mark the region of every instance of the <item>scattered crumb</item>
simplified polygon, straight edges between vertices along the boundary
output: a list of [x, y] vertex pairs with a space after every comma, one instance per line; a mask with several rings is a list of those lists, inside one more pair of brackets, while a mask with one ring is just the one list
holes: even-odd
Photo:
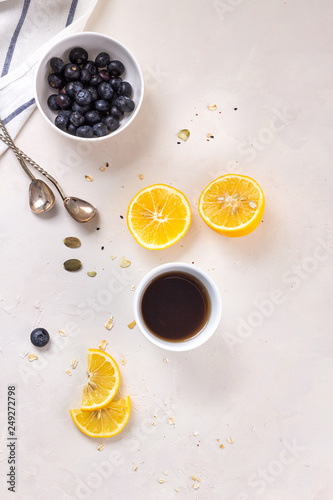
[[168, 471], [166, 470], [162, 473], [166, 476], [168, 475]]
[[137, 471], [138, 470], [138, 466], [135, 466], [133, 469], [133, 471]]
[[191, 478], [193, 481], [196, 481], [197, 477], [196, 475], [192, 475]]
[[229, 444], [234, 444], [234, 440], [231, 436], [231, 438], [228, 438], [227, 441]]
[[153, 423], [150, 425], [155, 426], [157, 425], [156, 422], [151, 422]]
[[125, 365], [126, 364], [126, 360], [127, 359], [123, 358], [121, 360], [121, 365]]
[[131, 285], [130, 290], [133, 291], [136, 289], [136, 285]]
[[66, 337], [67, 335], [64, 331], [60, 330], [59, 331], [59, 335], [63, 337]]
[[116, 255], [111, 255], [111, 259], [114, 260], [116, 259]]
[[76, 358], [72, 358], [71, 362], [71, 366], [73, 369], [77, 369], [76, 368], [78, 364], [78, 360]]
[[132, 322], [127, 325], [129, 329], [133, 329], [136, 325], [136, 321], [134, 319]]
[[184, 141], [187, 141], [190, 135], [190, 131], [187, 129], [183, 129], [178, 133], [178, 137]]
[[168, 421], [169, 425], [173, 425], [174, 423], [174, 418], [173, 417], [169, 417]]
[[122, 268], [126, 268], [130, 266], [131, 265], [131, 261], [127, 260], [124, 256], [122, 258], [121, 256], [120, 263], [120, 267]]
[[197, 430], [196, 432], [195, 430], [193, 433], [193, 436], [197, 436], [198, 434]]
[[72, 376], [72, 374], [70, 370], [68, 369], [67, 368], [66, 373], [70, 376]]
[[28, 352], [24, 353], [26, 354], [20, 354], [20, 357], [23, 359], [30, 353]]
[[109, 167], [109, 163], [107, 161], [106, 163], [106, 167]]
[[110, 330], [112, 329], [114, 325], [113, 320], [113, 316], [111, 316], [107, 322], [104, 324], [106, 325], [104, 325], [106, 329]]
[[213, 111], [215, 111], [217, 109], [217, 105], [215, 104], [210, 104], [206, 107], [208, 107], [208, 110]]
[[100, 167], [100, 171], [104, 172], [106, 169], [105, 167]]
[[101, 443], [97, 446], [97, 449], [98, 451], [102, 451], [104, 449], [105, 445], [102, 443]]
[[168, 358], [164, 358], [163, 361], [166, 363], [168, 363]]
[[214, 135], [212, 133], [208, 133], [207, 136], [207, 138], [214, 138]]
[[85, 175], [85, 179], [89, 182], [92, 182], [94, 180], [92, 176], [89, 175]]
[[198, 483], [194, 483], [193, 487], [195, 490], [199, 489], [200, 485]]
[[139, 174], [139, 176], [138, 176], [140, 180], [143, 180], [144, 177], [143, 174]]
[[158, 479], [158, 481], [160, 484], [164, 484], [165, 482], [166, 481], [162, 478]]
[[221, 444], [218, 446], [222, 449], [223, 449], [226, 447], [222, 444]]
[[108, 345], [108, 342], [106, 340], [102, 340], [99, 345], [99, 349], [105, 350], [107, 345]]
[[197, 482], [201, 482], [201, 477], [198, 477], [197, 480]]
[[91, 272], [87, 272], [87, 275], [90, 277], [94, 277], [98, 274], [94, 271], [89, 271]]
[[179, 491], [178, 487], [177, 489], [176, 487], [174, 491], [178, 493]]
[[28, 355], [28, 359], [31, 363], [32, 362], [38, 359], [38, 356], [34, 354], [30, 354]]
[[255, 430], [255, 426], [252, 427], [252, 432], [256, 431]]

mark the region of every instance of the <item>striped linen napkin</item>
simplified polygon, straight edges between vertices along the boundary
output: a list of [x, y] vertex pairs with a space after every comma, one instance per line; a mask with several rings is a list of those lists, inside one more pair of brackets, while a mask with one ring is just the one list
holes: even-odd
[[[7, 127], [11, 135], [14, 139], [35, 107], [34, 90], [34, 77], [36, 66], [42, 55], [47, 49], [49, 45], [66, 35], [83, 30], [98, 0], [0, 0], [0, 116]], [[0, 141], [0, 155], [7, 149], [6, 145]]]

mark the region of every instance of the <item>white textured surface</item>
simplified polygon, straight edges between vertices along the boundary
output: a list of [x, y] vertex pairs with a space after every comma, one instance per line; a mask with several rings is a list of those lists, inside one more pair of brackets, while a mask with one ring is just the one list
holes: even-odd
[[[56, 212], [44, 217], [37, 217], [28, 210], [28, 179], [9, 150], [0, 160], [1, 238], [1, 402], [0, 497], [33, 500], [99, 499], [292, 500], [332, 500], [333, 494], [332, 472], [332, 286], [332, 177], [330, 136], [332, 124], [332, 2], [322, 0], [182, 1], [175, 2], [114, 0], [99, 3], [86, 28], [114, 36], [131, 49], [141, 65], [145, 77], [146, 93], [141, 111], [130, 127], [106, 144], [85, 150], [53, 132], [36, 110], [17, 139], [17, 145], [58, 178], [66, 193], [88, 199], [100, 209], [100, 221], [84, 227], [71, 220], [58, 200]], [[205, 345], [189, 353], [163, 352], [127, 326], [133, 319], [131, 286], [155, 265], [175, 260], [193, 263], [210, 273], [220, 289], [224, 314], [219, 330]], [[96, 347], [102, 339], [108, 339], [108, 350], [120, 364], [123, 356], [121, 393], [131, 395], [133, 410], [127, 429], [117, 437], [106, 441], [104, 451], [97, 451], [98, 441], [82, 435], [71, 421], [68, 409], [80, 405], [80, 394], [85, 378], [87, 348]], [[186, 193], [193, 207], [193, 226], [180, 244], [155, 254], [138, 247], [126, 228], [126, 209], [131, 198], [140, 188], [158, 181], [173, 185]], [[264, 189], [267, 202], [263, 222], [253, 234], [235, 241], [217, 235], [202, 223], [196, 208], [199, 192], [214, 178], [229, 170], [253, 176]], [[17, 494], [6, 491], [5, 475], [8, 471], [6, 441], [6, 386], [17, 383], [18, 465]], [[37, 351], [29, 342], [30, 330], [39, 325], [49, 329], [52, 340], [37, 362], [29, 363], [24, 353]], [[70, 257], [81, 258], [84, 270], [76, 274], [65, 273], [61, 264]], [[62, 244], [64, 236], [77, 235], [82, 241], [82, 248], [71, 251]], [[177, 144], [177, 131], [189, 127], [192, 137], [185, 143]], [[80, 360], [71, 377], [65, 373], [73, 356]], [[110, 314], [114, 314], [115, 326], [110, 332], [103, 327]], [[118, 261], [124, 255], [133, 265], [122, 271]], [[193, 490], [192, 474], [201, 477], [199, 489]], [[96, 269], [97, 277], [89, 278], [85, 272]], [[207, 110], [210, 103], [218, 104], [215, 113]], [[111, 163], [104, 173], [98, 169], [107, 162]], [[85, 180], [86, 173], [95, 177], [91, 184]], [[59, 328], [67, 332], [66, 338], [58, 336]], [[208, 132], [215, 136], [207, 142]]]

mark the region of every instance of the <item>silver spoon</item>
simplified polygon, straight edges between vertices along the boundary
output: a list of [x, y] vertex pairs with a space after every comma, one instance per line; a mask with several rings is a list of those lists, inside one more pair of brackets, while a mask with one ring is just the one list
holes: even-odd
[[31, 180], [29, 187], [29, 205], [32, 211], [36, 214], [40, 214], [46, 212], [51, 209], [54, 205], [55, 201], [55, 197], [52, 191], [46, 183], [40, 179], [36, 179], [27, 166], [19, 154], [17, 149], [13, 141], [1, 119], [0, 120], [0, 126], [4, 133], [7, 139], [6, 144], [10, 146], [13, 150], [17, 159], [24, 170]]
[[[73, 219], [80, 223], [89, 222], [94, 219], [97, 214], [97, 209], [90, 203], [78, 198], [74, 197], [67, 197], [58, 183], [52, 176], [21, 150], [16, 148], [17, 153], [22, 160], [22, 158], [27, 161], [51, 182], [52, 182], [58, 191], [63, 200], [64, 205], [66, 209]], [[6, 144], [14, 150], [14, 146], [9, 142], [7, 138], [0, 134], [0, 139]]]

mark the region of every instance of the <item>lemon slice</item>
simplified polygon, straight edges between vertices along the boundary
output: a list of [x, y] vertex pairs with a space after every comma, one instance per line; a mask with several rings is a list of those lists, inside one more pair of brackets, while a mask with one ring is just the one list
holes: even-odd
[[128, 207], [127, 220], [128, 227], [135, 240], [144, 248], [155, 250], [167, 248], [181, 239], [186, 233], [191, 225], [192, 215], [190, 204], [184, 194], [175, 188], [162, 184], [156, 184], [143, 189], [133, 198]]
[[109, 404], [115, 395], [120, 385], [120, 374], [118, 366], [114, 359], [107, 353], [98, 349], [89, 349], [88, 354], [88, 380], [83, 389], [82, 402], [81, 409], [88, 411], [97, 410]]
[[130, 397], [128, 396], [116, 401], [112, 401], [106, 406], [98, 410], [92, 411], [84, 411], [81, 409], [71, 409], [70, 413], [75, 424], [83, 433], [91, 437], [100, 438], [106, 438], [114, 436], [120, 432], [126, 425], [130, 417], [131, 407]]
[[201, 216], [208, 226], [221, 234], [226, 236], [237, 237], [246, 235], [253, 231], [259, 224], [263, 215], [265, 203], [264, 193], [258, 183], [250, 177], [236, 174], [227, 174], [211, 182], [203, 191], [200, 196], [198, 208]]

